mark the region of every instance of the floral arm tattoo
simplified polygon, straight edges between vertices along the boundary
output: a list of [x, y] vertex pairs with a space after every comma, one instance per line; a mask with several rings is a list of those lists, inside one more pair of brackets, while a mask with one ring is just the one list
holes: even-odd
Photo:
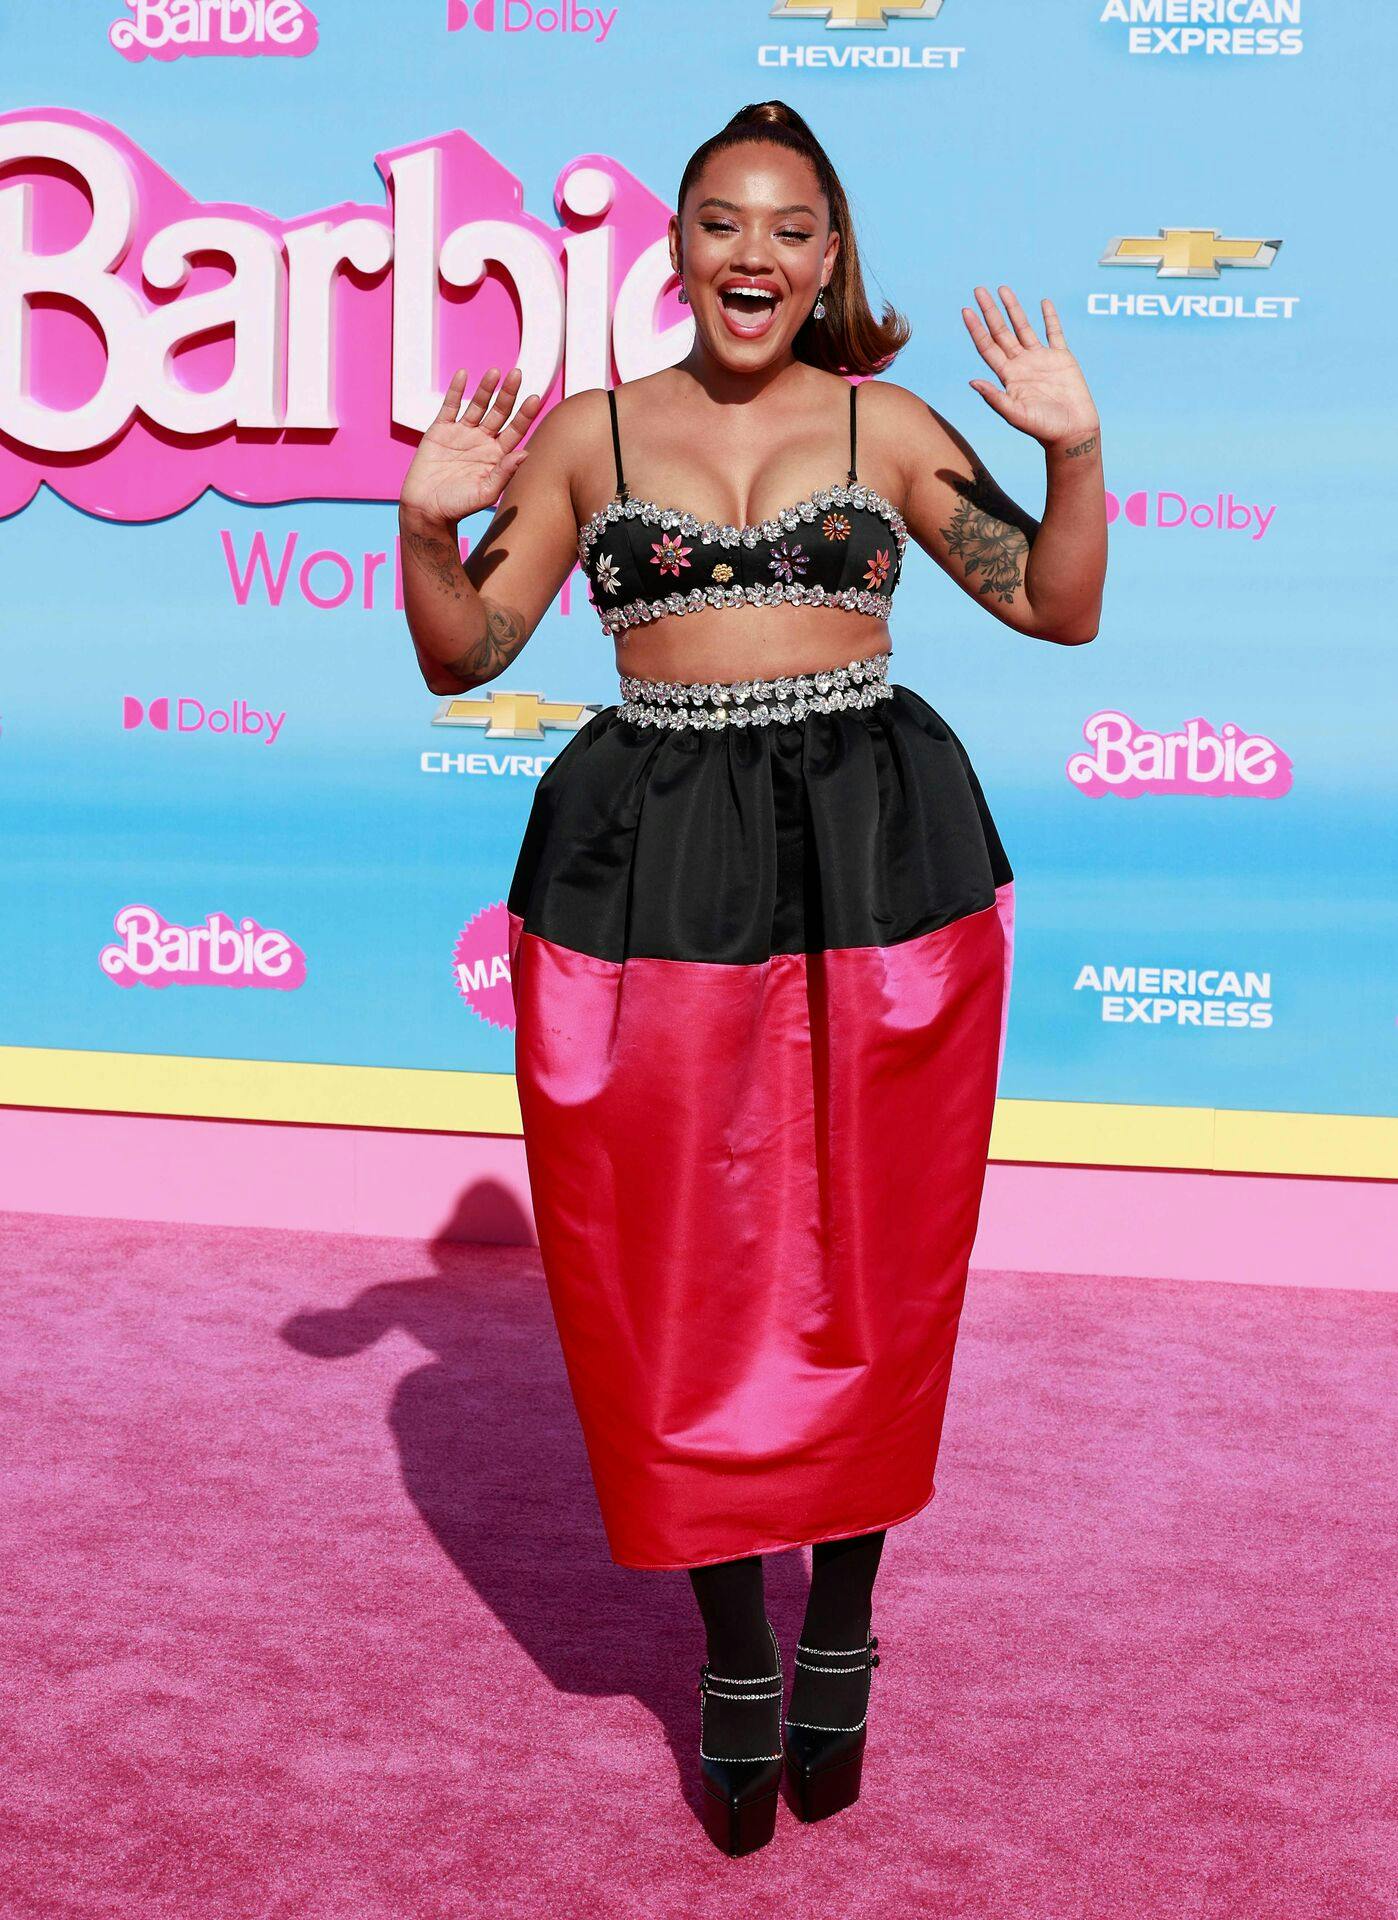
[[466, 651], [446, 664], [450, 672], [464, 679], [482, 680], [494, 677], [513, 660], [525, 643], [527, 637], [522, 616], [517, 611], [482, 597], [486, 620], [485, 631]]
[[[442, 664], [456, 677], [474, 681], [490, 678], [502, 671], [520, 651], [527, 638], [523, 617], [515, 610], [478, 594], [485, 620], [483, 633], [457, 657]], [[411, 530], [403, 535], [410, 548], [445, 591], [460, 600], [466, 575], [456, 541]]]
[[1021, 509], [1001, 490], [981, 464], [976, 461], [972, 478], [952, 475], [952, 485], [961, 497], [948, 524], [942, 530], [949, 552], [959, 558], [968, 583], [978, 594], [1012, 604], [1023, 584], [1025, 562], [1039, 523]]

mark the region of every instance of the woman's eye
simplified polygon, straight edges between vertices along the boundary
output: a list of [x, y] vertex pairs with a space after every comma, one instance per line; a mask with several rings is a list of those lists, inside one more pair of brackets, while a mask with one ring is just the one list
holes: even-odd
[[[731, 223], [703, 221], [699, 223], [705, 232], [731, 232], [735, 230]], [[814, 236], [806, 230], [779, 230], [780, 237], [805, 241], [810, 239]]]

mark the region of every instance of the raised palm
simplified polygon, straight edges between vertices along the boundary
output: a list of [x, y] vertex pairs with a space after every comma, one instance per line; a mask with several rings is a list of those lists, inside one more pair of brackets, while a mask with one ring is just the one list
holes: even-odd
[[1046, 445], [1077, 442], [1099, 430], [1098, 414], [1081, 369], [1065, 343], [1061, 325], [1052, 301], [1041, 300], [1047, 344], [1040, 341], [1011, 288], [1000, 286], [1008, 321], [985, 286], [974, 288], [983, 319], [967, 306], [961, 314], [983, 359], [1004, 385], [1002, 390], [979, 378], [968, 382], [1008, 423]]
[[497, 368], [488, 368], [459, 419], [457, 413], [468, 375], [460, 368], [452, 376], [438, 413], [422, 437], [403, 482], [400, 504], [431, 517], [454, 523], [493, 504], [530, 450], [518, 444], [541, 405], [540, 395], [530, 394], [516, 411], [512, 411], [522, 375], [517, 365], [508, 372], [496, 393]]

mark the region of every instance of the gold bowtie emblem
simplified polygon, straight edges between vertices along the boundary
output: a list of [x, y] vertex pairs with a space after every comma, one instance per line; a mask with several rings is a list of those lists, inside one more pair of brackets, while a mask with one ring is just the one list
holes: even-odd
[[826, 29], [859, 29], [886, 30], [890, 18], [933, 20], [940, 14], [942, 0], [779, 0], [773, 6], [769, 17], [813, 19], [825, 16]]
[[433, 725], [481, 727], [488, 739], [543, 739], [546, 727], [576, 729], [600, 709], [583, 702], [549, 700], [537, 692], [500, 690], [483, 697], [456, 695], [447, 697], [433, 719]]
[[1156, 266], [1157, 277], [1219, 277], [1221, 267], [1270, 268], [1282, 241], [1221, 237], [1217, 229], [1170, 229], [1159, 229], [1156, 236], [1116, 236], [1109, 244], [1098, 265]]

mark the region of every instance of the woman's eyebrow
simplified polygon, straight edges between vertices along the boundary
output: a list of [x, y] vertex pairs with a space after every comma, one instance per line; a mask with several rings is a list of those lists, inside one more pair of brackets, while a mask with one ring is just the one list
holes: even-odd
[[[791, 204], [773, 209], [774, 214], [779, 216], [796, 212], [803, 212], [815, 217], [815, 209], [804, 203], [791, 203]], [[742, 210], [737, 204], [722, 198], [711, 196], [699, 203], [700, 208], [712, 206], [738, 212]]]

